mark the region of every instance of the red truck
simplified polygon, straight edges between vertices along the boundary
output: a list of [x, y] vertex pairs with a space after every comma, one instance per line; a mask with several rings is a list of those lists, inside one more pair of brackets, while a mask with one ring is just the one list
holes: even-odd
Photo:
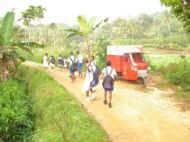
[[143, 81], [145, 80], [148, 75], [148, 63], [144, 61], [143, 56], [143, 47], [138, 45], [126, 45], [120, 46], [114, 45], [116, 46], [108, 46], [107, 49], [107, 60], [111, 61], [112, 65], [112, 66], [123, 79], [128, 80], [134, 80], [143, 79]]

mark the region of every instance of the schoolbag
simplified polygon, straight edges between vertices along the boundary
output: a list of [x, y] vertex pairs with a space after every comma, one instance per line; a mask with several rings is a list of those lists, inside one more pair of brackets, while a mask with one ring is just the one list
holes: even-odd
[[99, 77], [101, 73], [101, 72], [98, 66], [97, 65], [95, 71], [93, 71], [93, 79], [91, 83], [91, 87], [92, 87], [96, 86], [99, 82]]
[[72, 61], [71, 67], [72, 71], [76, 71], [77, 69], [77, 63], [73, 62], [75, 61], [71, 59], [73, 58], [70, 57], [71, 63]]
[[113, 88], [113, 86], [114, 80], [111, 75], [113, 70], [112, 68], [109, 74], [106, 68], [106, 75], [103, 80], [103, 83], [102, 84], [104, 89], [107, 89], [112, 90]]
[[55, 64], [55, 58], [53, 56], [50, 60], [51, 63], [54, 64]]

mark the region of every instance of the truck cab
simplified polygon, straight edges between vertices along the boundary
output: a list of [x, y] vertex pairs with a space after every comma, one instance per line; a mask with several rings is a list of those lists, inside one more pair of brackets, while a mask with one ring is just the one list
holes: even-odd
[[146, 62], [145, 61], [143, 57], [143, 48], [142, 46], [134, 45], [127, 45], [123, 46], [108, 46], [107, 49], [107, 60], [111, 61], [112, 63], [112, 67], [116, 70], [118, 74], [122, 76], [123, 79], [128, 80], [132, 80], [145, 79], [148, 75], [148, 63]]

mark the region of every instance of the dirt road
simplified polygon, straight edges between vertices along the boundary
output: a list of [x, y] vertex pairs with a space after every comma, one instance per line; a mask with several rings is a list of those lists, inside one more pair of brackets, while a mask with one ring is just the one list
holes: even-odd
[[[103, 104], [103, 92], [101, 86], [102, 85], [98, 86], [96, 94], [98, 99], [90, 103], [86, 101], [84, 93], [82, 89], [83, 83], [83, 79], [78, 79], [72, 84], [68, 77], [68, 72], [61, 71], [60, 69], [54, 69], [53, 71], [47, 70], [50, 75], [61, 84], [82, 103], [89, 113], [93, 115], [95, 119], [99, 122], [109, 135], [111, 141], [116, 142], [190, 142], [190, 112], [180, 112], [178, 108], [175, 107], [175, 103], [171, 101], [169, 97], [164, 97], [163, 92], [157, 89], [145, 93], [129, 88], [127, 84], [121, 81], [117, 81], [115, 85], [116, 87], [114, 92], [113, 101], [113, 108], [109, 109], [108, 107]], [[38, 66], [38, 64], [30, 63], [26, 63], [34, 66]]]

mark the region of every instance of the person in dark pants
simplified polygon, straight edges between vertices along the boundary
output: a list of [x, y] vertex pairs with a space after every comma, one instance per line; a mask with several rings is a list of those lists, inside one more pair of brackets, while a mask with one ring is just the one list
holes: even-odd
[[77, 55], [77, 68], [79, 75], [80, 78], [82, 78], [82, 73], [83, 61], [83, 57], [78, 50]]
[[49, 64], [52, 69], [55, 67], [55, 58], [56, 57], [52, 56], [50, 58], [50, 64]]
[[58, 67], [63, 68], [64, 65], [63, 58], [60, 54], [58, 57]]
[[[103, 69], [102, 73], [103, 77], [103, 81], [102, 83], [104, 90], [104, 102], [105, 106], [107, 103], [110, 109], [112, 106], [112, 93], [114, 89], [114, 82], [116, 78], [117, 74], [115, 70], [115, 68], [114, 70], [111, 66], [111, 62], [109, 61], [107, 61], [107, 66]], [[108, 97], [108, 103], [107, 100], [107, 95]]]
[[69, 66], [70, 77], [72, 82], [75, 80], [75, 76], [76, 66], [76, 59], [72, 51], [68, 60]]

